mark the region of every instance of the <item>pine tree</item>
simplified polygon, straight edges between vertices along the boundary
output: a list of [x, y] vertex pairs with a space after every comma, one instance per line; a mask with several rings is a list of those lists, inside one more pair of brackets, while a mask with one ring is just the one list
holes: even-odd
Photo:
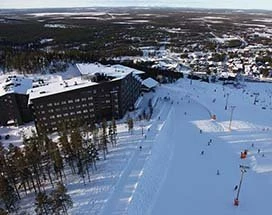
[[77, 172], [82, 178], [85, 185], [85, 176], [87, 169], [86, 171], [85, 154], [86, 152], [83, 145], [84, 145], [84, 141], [81, 135], [80, 129], [75, 127], [72, 132], [71, 135], [71, 144], [74, 152], [75, 152], [77, 163], [77, 168], [78, 172]]
[[23, 186], [25, 193], [27, 193], [28, 176], [29, 172], [27, 165], [27, 164], [25, 161], [24, 155], [22, 151], [19, 147], [15, 146], [13, 150], [13, 154], [11, 158], [13, 162], [14, 166], [15, 169], [17, 173], [18, 179], [21, 185], [19, 186]]
[[109, 126], [108, 130], [108, 134], [110, 138], [110, 143], [111, 141], [112, 146], [114, 146], [114, 140], [113, 135], [114, 137], [113, 132], [112, 123], [110, 123]]
[[56, 187], [56, 189], [51, 192], [52, 204], [52, 208], [53, 214], [58, 214], [62, 213], [67, 214], [68, 209], [73, 207], [73, 203], [71, 197], [67, 194], [67, 190], [65, 186], [61, 183], [58, 183]]
[[115, 119], [113, 117], [112, 121], [112, 125], [113, 135], [113, 140], [115, 147], [117, 144], [117, 139], [116, 141], [117, 132], [117, 128]]
[[104, 159], [106, 159], [106, 153], [108, 153], [108, 149], [107, 142], [108, 142], [107, 137], [107, 124], [106, 120], [103, 120], [102, 125], [102, 135], [101, 140], [103, 152]]
[[35, 200], [35, 207], [36, 205], [35, 211], [37, 215], [44, 215], [51, 214], [51, 203], [52, 201], [50, 197], [49, 198], [45, 192], [39, 192], [36, 197]]
[[64, 165], [61, 154], [60, 155], [60, 151], [58, 147], [55, 143], [52, 143], [56, 146], [53, 149], [52, 153], [51, 151], [51, 157], [54, 169], [55, 172], [58, 178], [60, 177], [61, 181], [63, 181], [63, 176], [65, 176], [64, 173]]
[[0, 215], [8, 215], [8, 211], [4, 210], [6, 209], [0, 208]]
[[73, 174], [75, 174], [75, 168], [74, 164], [75, 158], [75, 152], [73, 151], [71, 143], [68, 140], [68, 133], [65, 127], [64, 128], [60, 130], [59, 135], [59, 143], [60, 143], [62, 147], [61, 148], [62, 152], [64, 155], [66, 161], [69, 165], [71, 169]]
[[16, 154], [16, 147], [12, 144], [9, 145], [8, 153], [6, 155], [6, 164], [7, 162], [6, 169], [6, 174], [8, 181], [12, 183], [13, 188], [14, 188], [19, 199], [20, 199], [20, 196], [18, 188], [17, 189], [18, 172], [16, 164], [16, 159], [17, 161]]
[[15, 211], [16, 209], [16, 204], [18, 200], [18, 197], [14, 189], [9, 182], [4, 176], [0, 175], [0, 198], [4, 205], [6, 210], [7, 210], [10, 212]]

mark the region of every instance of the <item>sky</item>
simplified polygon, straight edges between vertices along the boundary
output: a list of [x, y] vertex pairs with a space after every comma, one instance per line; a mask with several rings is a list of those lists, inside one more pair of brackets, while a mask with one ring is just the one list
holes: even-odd
[[42, 8], [75, 7], [93, 7], [97, 6], [112, 7], [137, 6], [136, 7], [142, 6], [146, 7], [150, 6], [167, 7], [181, 7], [204, 8], [218, 8], [241, 9], [261, 9], [272, 10], [272, 0], [0, 0], [0, 9], [11, 8]]

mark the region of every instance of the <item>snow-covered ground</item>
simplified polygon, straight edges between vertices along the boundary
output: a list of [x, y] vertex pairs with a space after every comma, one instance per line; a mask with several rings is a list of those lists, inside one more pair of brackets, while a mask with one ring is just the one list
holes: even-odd
[[[142, 99], [142, 107], [147, 105], [149, 98], [153, 98], [154, 112], [150, 121], [135, 121], [133, 134], [128, 133], [126, 125], [120, 120], [118, 127], [118, 146], [111, 148], [106, 160], [98, 161], [98, 170], [92, 174], [90, 183], [85, 184], [76, 176], [68, 177], [66, 184], [74, 203], [74, 207], [69, 214], [98, 214], [102, 215], [115, 214], [181, 214], [196, 215], [200, 214], [219, 215], [228, 215], [235, 214], [243, 215], [270, 214], [272, 210], [270, 199], [272, 191], [272, 147], [271, 84], [265, 83], [246, 83], [244, 88], [237, 89], [219, 84], [210, 84], [203, 82], [193, 81], [191, 85], [189, 80], [183, 79], [174, 84], [158, 86], [155, 93], [151, 93]], [[241, 173], [239, 166], [243, 164], [251, 168], [245, 173], [239, 198], [241, 204], [237, 207], [232, 204], [237, 192], [233, 188], [239, 184]], [[246, 149], [249, 151], [246, 159], [240, 159], [240, 153]], [[25, 208], [33, 208], [33, 202], [26, 202]], [[234, 107], [232, 121], [230, 126], [231, 107]], [[216, 120], [211, 119], [212, 114], [216, 114]], [[130, 117], [138, 114], [130, 113]], [[212, 142], [208, 144], [210, 138]]]
[[[146, 139], [141, 143], [145, 149], [140, 152], [136, 146], [135, 151], [113, 188], [110, 197], [105, 201], [100, 214], [224, 214], [245, 214], [249, 215], [260, 214], [269, 214], [272, 208], [270, 203], [272, 159], [271, 106], [269, 99], [269, 94], [264, 94], [271, 88], [269, 84], [259, 83], [248, 83], [244, 89], [234, 89], [215, 84], [210, 84], [194, 81], [191, 86], [189, 80], [182, 80], [176, 84], [161, 87], [157, 91], [158, 97], [171, 96], [170, 101], [160, 100], [155, 109], [161, 112], [155, 114], [151, 122], [152, 125]], [[245, 173], [239, 198], [241, 204], [237, 207], [232, 204], [237, 192], [233, 188], [239, 184], [241, 173], [240, 164], [250, 166], [249, 170]], [[265, 98], [266, 109], [262, 109], [264, 104], [259, 103], [253, 104], [255, 98], [250, 95], [257, 92]], [[248, 157], [244, 160], [240, 160], [240, 152], [248, 149]], [[231, 106], [235, 106], [231, 128], [229, 129], [231, 110]], [[217, 120], [211, 120], [209, 114], [216, 114]], [[227, 110], [225, 110], [227, 93], [229, 93]], [[208, 144], [211, 138], [213, 143]]]
[[[163, 87], [169, 91], [174, 102], [171, 113], [166, 121], [154, 146], [154, 152], [144, 168], [142, 176], [138, 184], [139, 189], [135, 192], [128, 210], [128, 214], [227, 214], [270, 214], [272, 207], [270, 203], [272, 159], [271, 143], [272, 137], [271, 129], [270, 103], [267, 96], [266, 105], [270, 107], [264, 110], [261, 105], [254, 105], [250, 92], [266, 92], [270, 85], [266, 84], [250, 84], [244, 89], [231, 89], [217, 85], [195, 82], [191, 85], [187, 81], [182, 81], [175, 86]], [[240, 164], [251, 167], [245, 174], [239, 199], [241, 204], [237, 207], [232, 204], [237, 193], [233, 188], [240, 183]], [[240, 160], [240, 152], [246, 149], [250, 152], [245, 160]], [[233, 119], [230, 131], [229, 126], [231, 106], [236, 106], [233, 113]], [[225, 93], [229, 93], [228, 110], [224, 109], [226, 102]], [[210, 114], [216, 114], [217, 120], [210, 120]], [[213, 143], [208, 144], [211, 138]], [[218, 170], [220, 174], [216, 175]]]

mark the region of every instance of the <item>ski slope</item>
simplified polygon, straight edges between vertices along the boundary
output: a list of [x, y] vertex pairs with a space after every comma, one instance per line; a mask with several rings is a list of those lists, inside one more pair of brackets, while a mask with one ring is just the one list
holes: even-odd
[[[143, 99], [145, 104], [152, 97], [154, 108], [153, 117], [148, 121], [135, 121], [133, 133], [128, 133], [126, 124], [120, 121], [118, 125], [118, 142], [117, 147], [110, 148], [107, 160], [101, 160], [98, 164], [98, 171], [91, 174], [91, 183], [84, 184], [79, 178], [68, 177], [67, 186], [74, 203], [74, 207], [69, 213], [82, 215], [87, 214], [112, 215], [150, 215], [179, 214], [197, 215], [201, 214], [218, 215], [244, 215], [271, 214], [272, 208], [270, 197], [272, 192], [272, 142], [271, 89], [270, 84], [260, 83], [247, 83], [244, 88], [236, 89], [218, 84], [211, 84], [194, 81], [191, 85], [189, 80], [183, 79], [173, 84], [158, 86], [155, 93], [151, 93]], [[239, 199], [240, 203], [239, 207], [232, 205], [238, 191], [233, 188], [239, 184], [241, 173], [239, 166], [242, 164], [250, 167], [244, 176]], [[246, 149], [249, 151], [246, 160], [240, 160], [240, 153]], [[128, 113], [135, 118], [138, 113], [145, 105], [141, 104], [135, 113]], [[233, 118], [230, 129], [231, 106], [235, 106], [233, 113]], [[34, 207], [30, 201], [24, 208]], [[212, 114], [216, 114], [216, 121], [210, 118]], [[259, 92], [257, 100], [254, 105], [255, 96]], [[208, 144], [211, 138], [213, 143]]]
[[[213, 215], [245, 214], [249, 215], [262, 214], [270, 214], [272, 208], [270, 201], [272, 190], [271, 182], [272, 158], [272, 135], [270, 109], [263, 110], [261, 105], [253, 105], [251, 96], [241, 89], [224, 88], [218, 85], [196, 82], [191, 85], [185, 80], [181, 80], [177, 85], [164, 87], [165, 93], [170, 92], [173, 103], [172, 110], [155, 142], [152, 155], [145, 165], [143, 172], [128, 208], [128, 212], [118, 213], [122, 214], [208, 214]], [[233, 188], [239, 184], [241, 171], [239, 167], [242, 164], [250, 167], [244, 177], [239, 198], [241, 204], [237, 207], [232, 204], [237, 192]], [[270, 85], [260, 84], [256, 86], [250, 86], [256, 91], [261, 91]], [[230, 109], [231, 105], [236, 106], [233, 113], [233, 121], [229, 130]], [[245, 160], [240, 160], [240, 152], [246, 149], [250, 152]], [[225, 110], [226, 98], [226, 91], [230, 94], [227, 111]], [[210, 120], [210, 114], [216, 114], [217, 120]], [[208, 145], [210, 138], [213, 142]], [[220, 174], [216, 175], [218, 170]]]

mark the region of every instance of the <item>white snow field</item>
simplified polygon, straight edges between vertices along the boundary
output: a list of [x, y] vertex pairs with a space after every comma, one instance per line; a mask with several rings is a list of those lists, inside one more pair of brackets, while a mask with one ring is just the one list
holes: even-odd
[[[150, 121], [135, 121], [133, 134], [128, 133], [126, 125], [120, 121], [118, 127], [118, 146], [111, 148], [106, 160], [100, 160], [97, 164], [99, 169], [91, 175], [91, 182], [84, 183], [78, 176], [72, 176], [67, 172], [68, 177], [66, 184], [75, 206], [68, 212], [74, 215], [87, 215], [91, 214], [108, 215], [161, 215], [172, 214], [197, 215], [201, 214], [210, 215], [270, 215], [272, 210], [271, 198], [272, 194], [272, 107], [271, 103], [272, 85], [267, 83], [245, 83], [244, 88], [236, 89], [220, 84], [210, 84], [203, 82], [193, 81], [191, 86], [189, 79], [182, 79], [173, 84], [158, 86], [155, 93], [150, 93], [142, 99], [138, 112], [148, 103], [148, 99], [153, 97], [154, 111]], [[233, 205], [237, 192], [233, 188], [239, 184], [241, 173], [239, 165], [245, 165], [250, 167], [244, 175], [239, 198], [239, 206]], [[32, 214], [34, 213], [33, 201], [28, 198], [22, 202], [22, 209]], [[249, 151], [246, 159], [240, 159], [240, 153], [246, 149]], [[231, 106], [235, 106], [230, 131], [229, 127], [231, 112]], [[0, 128], [2, 136], [8, 132]], [[216, 114], [216, 120], [211, 119], [212, 114]], [[130, 117], [138, 114], [130, 113]], [[212, 142], [208, 144], [211, 138]]]
[[[100, 214], [181, 214], [196, 215], [200, 214], [219, 215], [228, 215], [237, 214], [242, 215], [271, 214], [272, 208], [271, 202], [272, 188], [272, 131], [271, 124], [272, 120], [270, 94], [271, 85], [263, 83], [248, 83], [243, 89], [235, 89], [217, 84], [209, 84], [196, 81], [191, 85], [189, 81], [185, 79], [175, 84], [159, 87], [156, 92], [159, 97], [170, 96], [170, 101], [160, 100], [154, 110], [161, 110], [153, 116], [152, 123], [146, 139], [142, 142], [144, 149], [140, 152], [137, 148], [115, 186], [110, 197], [105, 203]], [[239, 206], [234, 206], [234, 199], [238, 193], [233, 188], [239, 184], [241, 174], [240, 165], [245, 165], [251, 167], [244, 175], [244, 179], [241, 187], [239, 199]], [[246, 149], [249, 151], [246, 159], [240, 159], [240, 153]], [[233, 113], [233, 118], [230, 131], [229, 127], [231, 111], [231, 106], [235, 106]], [[258, 102], [254, 105], [255, 93], [261, 93], [257, 98]], [[217, 120], [210, 119], [211, 114], [216, 114]], [[227, 110], [225, 110], [227, 99], [227, 93], [229, 94]], [[207, 143], [212, 139], [211, 145]]]

